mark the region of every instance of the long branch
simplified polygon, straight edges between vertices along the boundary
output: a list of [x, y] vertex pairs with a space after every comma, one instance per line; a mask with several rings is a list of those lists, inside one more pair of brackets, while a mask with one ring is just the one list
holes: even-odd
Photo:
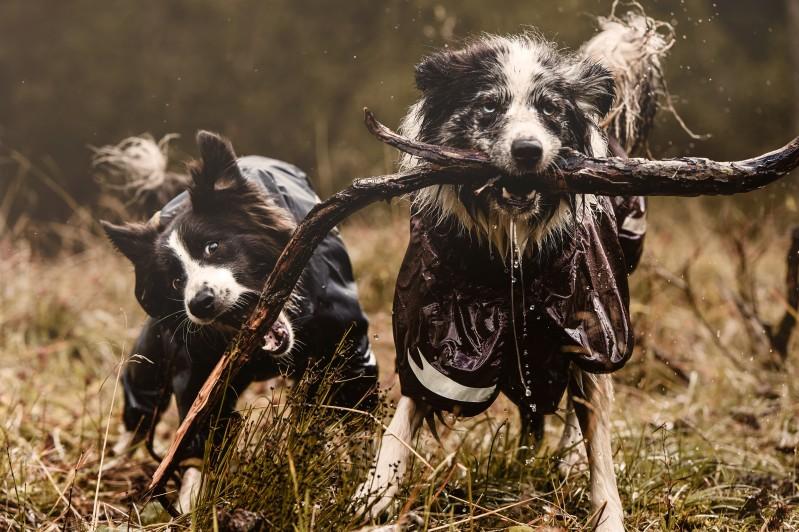
[[[558, 171], [529, 175], [532, 187], [542, 191], [581, 193], [600, 195], [696, 196], [701, 195], [727, 195], [748, 192], [762, 187], [784, 176], [799, 166], [799, 136], [782, 148], [750, 159], [728, 162], [719, 162], [704, 158], [688, 157], [660, 160], [615, 157], [601, 158], [588, 157], [573, 150], [563, 150]], [[380, 140], [408, 154], [438, 165], [457, 165], [501, 173], [500, 169], [493, 167], [489, 157], [477, 151], [444, 147], [413, 141], [394, 132], [379, 122], [369, 110], [365, 109], [365, 123], [370, 132]]]

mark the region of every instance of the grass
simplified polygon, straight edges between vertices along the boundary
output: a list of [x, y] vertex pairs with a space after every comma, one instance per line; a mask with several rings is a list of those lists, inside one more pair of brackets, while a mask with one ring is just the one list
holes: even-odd
[[[156, 503], [141, 505], [135, 496], [156, 467], [145, 451], [122, 463], [110, 462], [106, 450], [116, 441], [121, 403], [117, 377], [143, 317], [132, 296], [132, 268], [101, 239], [80, 229], [71, 229], [84, 250], [46, 259], [37, 256], [24, 238], [0, 238], [0, 530], [69, 530], [131, 528], [162, 530], [244, 527], [267, 530], [348, 530], [366, 526], [353, 517], [351, 496], [365, 472], [382, 419], [305, 404], [302, 382], [290, 389], [275, 383], [253, 385], [239, 404], [244, 417], [224, 449], [209, 451], [200, 507], [193, 516], [171, 521]], [[706, 213], [656, 208], [642, 268], [633, 277], [633, 313], [639, 342], [633, 360], [615, 376], [614, 448], [618, 479], [629, 530], [797, 530], [797, 397], [795, 348], [784, 364], [775, 364], [760, 334], [744, 320], [733, 302], [733, 294], [756, 303], [765, 320], [774, 322], [784, 310], [785, 235], [774, 229], [756, 231], [740, 222], [716, 229]], [[421, 430], [411, 477], [398, 500], [394, 519], [418, 530], [494, 530], [525, 526], [531, 529], [589, 530], [587, 475], [579, 470], [567, 482], [556, 472], [558, 420], [548, 425], [546, 444], [535, 458], [522, 462], [514, 453], [519, 421], [509, 403], [502, 398], [485, 414], [444, 427], [440, 444]], [[393, 368], [390, 311], [393, 283], [407, 236], [405, 213], [399, 210], [350, 223], [343, 230], [353, 256], [364, 305], [370, 315], [385, 397], [384, 417], [399, 394]], [[164, 449], [178, 420], [171, 409], [157, 431], [156, 448]], [[315, 378], [331, 378], [323, 367]]]

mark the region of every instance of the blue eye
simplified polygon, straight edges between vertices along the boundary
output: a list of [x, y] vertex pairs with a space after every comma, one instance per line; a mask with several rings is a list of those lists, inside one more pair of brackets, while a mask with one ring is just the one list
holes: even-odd
[[218, 242], [212, 241], [207, 243], [204, 249], [204, 253], [207, 257], [212, 255], [218, 250], [219, 246]]

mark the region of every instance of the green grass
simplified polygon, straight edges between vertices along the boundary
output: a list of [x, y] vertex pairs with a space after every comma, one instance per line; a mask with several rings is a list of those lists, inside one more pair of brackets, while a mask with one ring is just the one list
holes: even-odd
[[[377, 418], [306, 403], [303, 381], [290, 389], [275, 383], [253, 385], [239, 404], [243, 417], [223, 449], [208, 450], [208, 471], [197, 513], [172, 522], [156, 503], [141, 505], [136, 496], [156, 466], [144, 451], [97, 474], [118, 434], [121, 400], [117, 376], [143, 317], [132, 296], [132, 269], [100, 239], [81, 234], [86, 250], [48, 259], [37, 257], [23, 238], [0, 241], [0, 530], [37, 529], [169, 528], [223, 529], [236, 523], [266, 530], [348, 530], [368, 526], [354, 517], [352, 495], [368, 468], [375, 438], [399, 393], [393, 370], [390, 312], [393, 282], [404, 248], [407, 221], [401, 209], [375, 223], [354, 222], [343, 229], [351, 250], [381, 367], [385, 405]], [[716, 231], [701, 214], [670, 218], [657, 210], [642, 268], [633, 276], [633, 311], [639, 343], [632, 361], [615, 376], [614, 447], [619, 486], [629, 530], [788, 530], [797, 529], [797, 397], [795, 348], [785, 364], [775, 369], [765, 344], [740, 316], [728, 291], [755, 297], [764, 320], [775, 321], [784, 310], [785, 236], [768, 231], [744, 236], [747, 269], [740, 268], [733, 240], [737, 227]], [[588, 530], [587, 473], [578, 470], [567, 482], [558, 473], [554, 444], [560, 433], [557, 419], [548, 425], [546, 442], [536, 457], [522, 462], [516, 455], [518, 420], [510, 403], [501, 398], [486, 414], [440, 427], [441, 444], [421, 430], [411, 475], [387, 524], [399, 521], [416, 530], [494, 530], [523, 525], [536, 529]], [[171, 409], [157, 431], [156, 448], [164, 450], [178, 421]], [[688, 261], [695, 306], [687, 299], [681, 272]], [[320, 367], [313, 378], [331, 379], [336, 376]], [[679, 368], [681, 378], [663, 360]]]

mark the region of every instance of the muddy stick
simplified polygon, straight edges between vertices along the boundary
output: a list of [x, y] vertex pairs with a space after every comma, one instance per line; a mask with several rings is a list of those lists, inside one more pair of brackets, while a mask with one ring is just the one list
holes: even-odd
[[[562, 150], [558, 164], [558, 170], [528, 176], [537, 190], [542, 191], [617, 196], [643, 195], [648, 196], [677, 196], [728, 195], [747, 192], [761, 188], [786, 175], [799, 166], [799, 136], [782, 148], [753, 158], [737, 161], [721, 162], [699, 157], [687, 157], [659, 160], [613, 157], [601, 158], [589, 157], [569, 149]], [[494, 168], [488, 156], [478, 151], [443, 147], [414, 141], [397, 134], [379, 122], [370, 111], [365, 109], [365, 122], [368, 130], [381, 141], [403, 152], [436, 165], [455, 164], [472, 168], [490, 169], [498, 175], [501, 170]]]

